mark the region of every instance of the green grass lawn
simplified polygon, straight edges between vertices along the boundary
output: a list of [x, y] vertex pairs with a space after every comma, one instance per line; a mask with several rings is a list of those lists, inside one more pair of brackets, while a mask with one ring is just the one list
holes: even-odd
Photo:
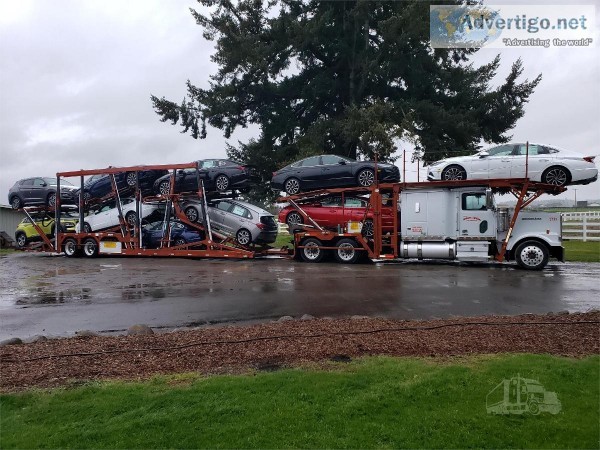
[[585, 242], [581, 241], [563, 241], [563, 245], [565, 249], [565, 256], [566, 261], [597, 262], [600, 262], [600, 241], [589, 241]]
[[0, 255], [4, 255], [11, 254], [15, 252], [15, 250], [11, 248], [0, 248]]
[[[337, 448], [460, 447], [597, 448], [599, 444], [599, 356], [572, 359], [542, 355], [501, 355], [442, 360], [409, 358], [372, 357], [325, 368], [298, 368], [269, 373], [205, 377], [194, 374], [162, 376], [143, 382], [101, 382], [70, 388], [1, 395], [0, 400], [0, 448], [160, 448]], [[562, 405], [560, 414], [493, 416], [486, 412], [486, 394], [503, 380], [517, 375], [538, 380], [548, 391], [556, 392]]]

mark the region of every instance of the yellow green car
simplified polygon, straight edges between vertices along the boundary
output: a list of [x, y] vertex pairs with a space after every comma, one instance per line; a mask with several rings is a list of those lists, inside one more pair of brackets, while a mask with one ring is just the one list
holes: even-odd
[[[29, 242], [41, 240], [41, 237], [32, 223], [29, 218], [24, 218], [18, 226], [15, 232], [15, 238], [17, 247], [22, 248], [26, 246]], [[53, 237], [55, 229], [55, 218], [48, 215], [40, 217], [32, 217], [35, 222], [47, 236]], [[75, 227], [78, 222], [78, 217], [67, 212], [61, 214], [61, 232], [75, 232]]]

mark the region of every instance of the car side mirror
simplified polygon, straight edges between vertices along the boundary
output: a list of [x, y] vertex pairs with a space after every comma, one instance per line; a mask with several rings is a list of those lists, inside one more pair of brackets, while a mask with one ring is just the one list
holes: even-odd
[[346, 161], [344, 160], [339, 160], [338, 164], [342, 165], [346, 165]]
[[489, 156], [489, 153], [485, 151], [481, 152], [480, 151], [479, 156], [480, 158], [484, 158]]
[[41, 184], [42, 187], [47, 187], [48, 185], [48, 184], [44, 182], [42, 183]]

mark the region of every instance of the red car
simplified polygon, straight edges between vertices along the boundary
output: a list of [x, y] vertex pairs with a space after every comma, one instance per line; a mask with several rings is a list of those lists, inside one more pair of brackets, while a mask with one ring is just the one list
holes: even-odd
[[[363, 227], [363, 234], [367, 237], [373, 236], [373, 210], [371, 206], [367, 209], [368, 201], [359, 197], [338, 195], [326, 199], [320, 202], [299, 204], [300, 207], [314, 220], [322, 227], [335, 229], [339, 226], [342, 226], [349, 221], [361, 221], [365, 220]], [[279, 221], [287, 224], [292, 232], [296, 224], [302, 224], [305, 222], [302, 216], [293, 206], [289, 205], [281, 210], [279, 214]], [[393, 224], [395, 208], [384, 205], [382, 208], [382, 227], [384, 233], [393, 231]]]

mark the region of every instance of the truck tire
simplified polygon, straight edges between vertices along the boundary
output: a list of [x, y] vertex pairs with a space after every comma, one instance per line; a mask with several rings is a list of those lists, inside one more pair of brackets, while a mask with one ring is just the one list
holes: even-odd
[[356, 242], [352, 239], [347, 238], [343, 238], [337, 242], [337, 248], [334, 253], [335, 258], [337, 262], [345, 264], [352, 264], [358, 261], [361, 252], [356, 250]]
[[518, 264], [522, 269], [529, 270], [542, 270], [547, 265], [549, 258], [549, 253], [548, 248], [546, 245], [539, 242], [530, 240], [531, 241], [525, 241], [518, 245], [515, 252], [515, 258]]
[[324, 251], [318, 247], [322, 246], [322, 242], [315, 238], [308, 238], [300, 244], [305, 247], [301, 249], [301, 257], [305, 262], [318, 263], [323, 259], [324, 255]]

